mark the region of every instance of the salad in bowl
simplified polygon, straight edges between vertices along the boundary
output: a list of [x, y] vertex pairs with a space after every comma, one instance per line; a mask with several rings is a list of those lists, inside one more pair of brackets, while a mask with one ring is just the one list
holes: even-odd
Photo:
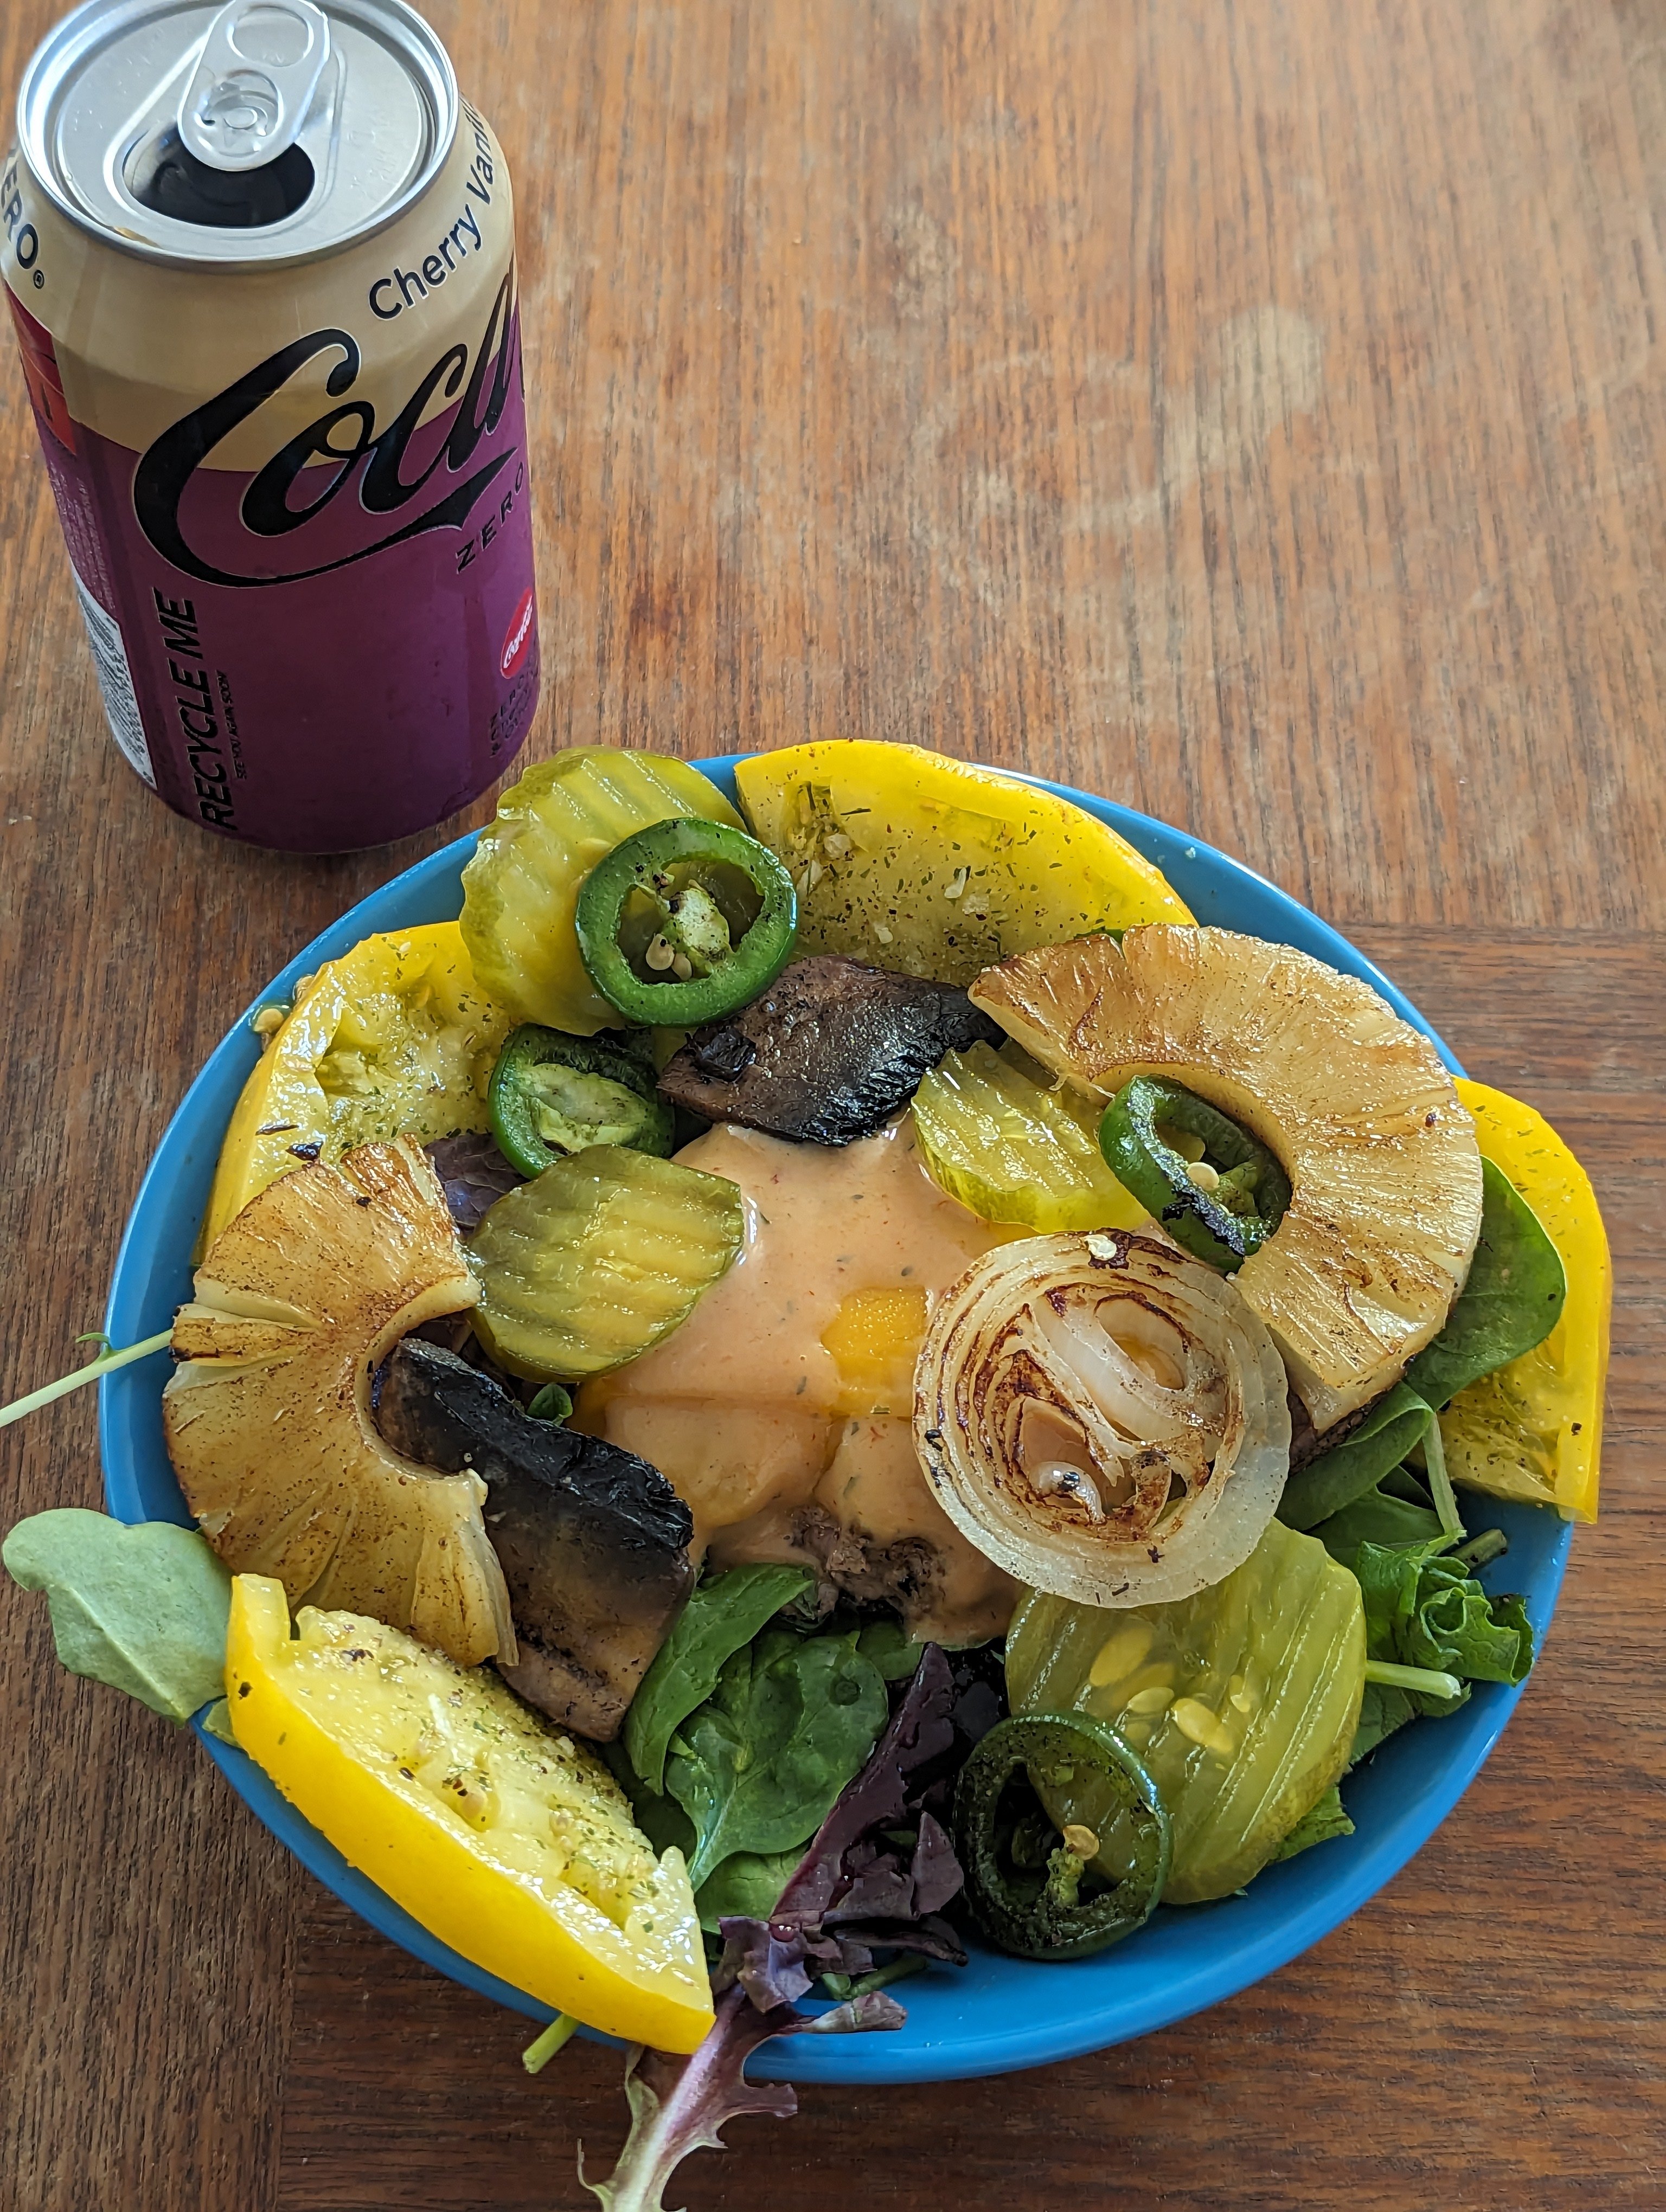
[[1343, 1917], [1427, 1834], [1479, 1764], [1534, 1660], [1572, 1520], [1595, 1517], [1609, 1277], [1602, 1222], [1579, 1165], [1533, 1109], [1456, 1074], [1410, 1009], [1317, 923], [1286, 943], [1277, 895], [1245, 876], [1237, 903], [1180, 840], [1149, 854], [1061, 793], [903, 746], [839, 740], [741, 758], [729, 779], [666, 756], [585, 748], [527, 770], [471, 849], [412, 871], [410, 898], [264, 1001], [204, 1076], [233, 1107], [188, 1101], [141, 1199], [119, 1269], [111, 1327], [153, 1330], [92, 1364], [106, 1380], [106, 1465], [118, 1517], [47, 1509], [10, 1533], [6, 1565], [48, 1596], [64, 1661], [187, 1720], [279, 1832], [381, 1928], [549, 2023], [527, 2056], [538, 2067], [577, 2026], [625, 2042], [633, 2130], [602, 2202], [653, 2208], [677, 2161], [739, 2111], [791, 2112], [791, 2090], [744, 2069], [838, 2078], [985, 2070], [1096, 2047], [1240, 1987]]

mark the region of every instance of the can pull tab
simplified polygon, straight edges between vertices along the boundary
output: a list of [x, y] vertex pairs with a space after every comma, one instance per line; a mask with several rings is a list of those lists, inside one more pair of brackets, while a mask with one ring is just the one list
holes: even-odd
[[267, 165], [293, 144], [303, 125], [331, 51], [329, 19], [312, 0], [232, 0], [214, 16], [177, 116], [179, 137], [189, 152], [216, 170], [235, 173]]

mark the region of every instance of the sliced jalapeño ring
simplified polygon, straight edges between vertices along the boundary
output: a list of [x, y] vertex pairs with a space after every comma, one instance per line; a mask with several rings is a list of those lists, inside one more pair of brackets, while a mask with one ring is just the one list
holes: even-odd
[[1104, 1111], [1099, 1128], [1100, 1148], [1113, 1173], [1177, 1243], [1222, 1273], [1232, 1273], [1276, 1231], [1291, 1200], [1291, 1185], [1283, 1168], [1270, 1150], [1225, 1114], [1176, 1081], [1141, 1075], [1124, 1085]]
[[673, 1109], [656, 1091], [653, 1068], [608, 1033], [586, 1039], [538, 1024], [526, 1024], [511, 1032], [499, 1054], [489, 1085], [489, 1110], [494, 1138], [506, 1158], [524, 1176], [536, 1177], [559, 1158], [598, 1145], [616, 1144], [658, 1156], [668, 1156], [675, 1147]]
[[797, 917], [796, 895], [787, 869], [766, 846], [725, 823], [672, 818], [636, 831], [600, 861], [584, 881], [575, 917], [581, 954], [595, 988], [631, 1023], [689, 1029], [723, 1018], [757, 998], [776, 978], [792, 954]]
[[[1161, 1898], [1173, 1852], [1170, 1821], [1151, 1777], [1125, 1741], [1106, 1723], [1085, 1714], [1070, 1713], [1015, 1716], [1000, 1723], [976, 1745], [957, 1781], [952, 1809], [953, 1838], [974, 1917], [994, 1942], [1018, 1956], [1052, 1961], [1083, 1957], [1122, 1940], [1143, 1925]], [[1080, 1782], [1085, 1771], [1106, 1786], [1116, 1806], [1116, 1870], [1108, 1872], [1099, 1855], [1113, 1841], [1072, 1824], [1058, 1836], [1042, 1806], [1045, 1793]]]

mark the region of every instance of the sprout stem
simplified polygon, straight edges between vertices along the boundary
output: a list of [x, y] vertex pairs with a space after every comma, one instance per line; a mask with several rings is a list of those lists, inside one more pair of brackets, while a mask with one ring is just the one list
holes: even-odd
[[1367, 1661], [1364, 1670], [1366, 1681], [1451, 1700], [1463, 1694], [1462, 1680], [1449, 1673], [1403, 1665], [1390, 1662]]
[[1473, 1571], [1508, 1551], [1508, 1540], [1502, 1530], [1497, 1528], [1483, 1531], [1458, 1549], [1452, 1556], [1462, 1561]]
[[106, 1375], [165, 1348], [171, 1341], [172, 1328], [126, 1348], [103, 1355], [91, 1363], [0, 1408], [1, 1428]]
[[1438, 1413], [1432, 1413], [1423, 1439], [1426, 1468], [1433, 1504], [1447, 1541], [1463, 1538], [1465, 1532], [1458, 1510], [1453, 1487], [1446, 1467]]
[[918, 1954], [903, 1954], [885, 1966], [873, 1970], [853, 1981], [849, 1994], [854, 1997], [878, 1990], [923, 1971], [929, 1963], [926, 1957]]
[[579, 2024], [575, 2017], [562, 2013], [556, 2014], [535, 2040], [522, 2051], [522, 2063], [528, 2075], [537, 2075], [564, 2046], [575, 2032]]

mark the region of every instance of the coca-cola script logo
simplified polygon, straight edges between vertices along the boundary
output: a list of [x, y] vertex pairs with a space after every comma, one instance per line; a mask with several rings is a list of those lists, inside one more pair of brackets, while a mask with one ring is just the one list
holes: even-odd
[[506, 634], [500, 658], [501, 674], [507, 679], [513, 677], [526, 656], [533, 633], [535, 599], [533, 590], [529, 587], [523, 595]]
[[[426, 372], [395, 418], [378, 431], [374, 406], [363, 398], [344, 400], [289, 441], [252, 476], [238, 509], [244, 529], [269, 541], [305, 528], [325, 510], [358, 474], [358, 506], [369, 515], [394, 514], [426, 491], [441, 468], [447, 481], [465, 471], [482, 440], [496, 429], [512, 392], [516, 353], [511, 306], [512, 271], [499, 289], [471, 362], [468, 347], [454, 343]], [[154, 548], [179, 569], [205, 582], [237, 586], [285, 583], [330, 573], [432, 530], [461, 527], [484, 492], [514, 457], [513, 446], [447, 488], [418, 514], [368, 545], [277, 574], [234, 574], [199, 554], [185, 538], [179, 512], [193, 475], [224, 439], [319, 354], [337, 348], [343, 357], [330, 371], [325, 388], [333, 399], [350, 389], [362, 365], [360, 347], [350, 331], [331, 326], [295, 339], [163, 433], [144, 453], [135, 473], [133, 495], [137, 520]], [[408, 481], [402, 472], [408, 448], [435, 395], [455, 399], [466, 373], [468, 380], [447, 434], [417, 475]], [[333, 462], [326, 481], [303, 507], [291, 506], [290, 495], [303, 471], [317, 462]]]

